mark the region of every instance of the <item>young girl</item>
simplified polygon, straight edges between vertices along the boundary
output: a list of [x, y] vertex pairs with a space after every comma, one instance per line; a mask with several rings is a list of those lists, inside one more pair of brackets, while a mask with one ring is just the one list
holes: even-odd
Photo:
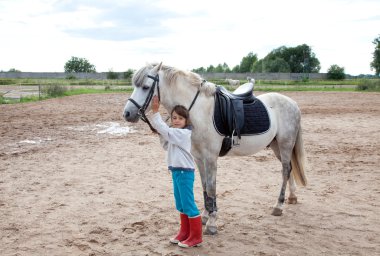
[[168, 167], [172, 174], [175, 202], [176, 208], [180, 213], [180, 220], [181, 224], [180, 229], [177, 235], [169, 240], [172, 243], [177, 244], [181, 247], [188, 247], [199, 246], [202, 242], [202, 223], [198, 208], [195, 203], [193, 191], [195, 165], [192, 156], [190, 152], [191, 148], [191, 128], [189, 125], [189, 113], [187, 109], [180, 105], [175, 106], [171, 113], [171, 120], [172, 126], [170, 127], [163, 121], [158, 111], [160, 103], [157, 96], [153, 96], [152, 109], [154, 114], [152, 118], [152, 125], [158, 132], [164, 149], [167, 150], [167, 161]]

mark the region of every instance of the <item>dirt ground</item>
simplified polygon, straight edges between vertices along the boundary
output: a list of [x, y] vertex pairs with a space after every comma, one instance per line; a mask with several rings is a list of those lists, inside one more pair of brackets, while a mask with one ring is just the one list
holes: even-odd
[[[168, 238], [176, 232], [178, 227], [178, 214], [175, 209], [170, 176], [165, 168], [164, 151], [160, 149], [158, 137], [153, 135], [144, 123], [130, 124], [125, 122], [120, 115], [129, 94], [85, 95], [46, 100], [40, 102], [0, 106], [0, 255], [245, 255], [380, 255], [380, 93], [290, 92], [285, 94], [297, 101], [303, 114], [303, 134], [308, 162], [307, 176], [309, 183], [307, 187], [299, 187], [297, 191], [299, 204], [286, 206], [283, 216], [275, 217], [269, 214], [278, 197], [281, 181], [280, 164], [270, 150], [264, 150], [253, 156], [235, 158], [227, 157], [219, 159], [217, 183], [218, 203], [218, 235], [204, 237], [203, 247], [188, 249], [182, 249], [168, 243]], [[199, 174], [195, 182], [195, 195], [198, 206], [203, 210], [203, 200]]]

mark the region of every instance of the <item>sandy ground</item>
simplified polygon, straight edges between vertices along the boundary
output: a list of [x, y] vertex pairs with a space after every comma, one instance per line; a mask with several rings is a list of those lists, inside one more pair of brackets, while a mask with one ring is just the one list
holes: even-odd
[[[141, 122], [132, 126], [122, 120], [121, 113], [128, 94], [90, 95], [75, 96], [32, 103], [0, 106], [0, 255], [233, 255], [380, 255], [380, 93], [370, 93], [289, 92], [284, 93], [298, 102], [303, 113], [304, 140], [309, 162], [307, 173], [309, 184], [306, 188], [300, 187], [297, 191], [299, 204], [286, 206], [283, 216], [277, 217], [270, 215], [272, 207], [277, 199], [281, 183], [280, 164], [269, 149], [252, 156], [236, 158], [219, 158], [217, 183], [219, 217], [218, 222], [219, 232], [216, 236], [204, 236], [204, 246], [185, 250], [169, 244], [168, 238], [176, 232], [178, 227], [178, 214], [174, 208], [171, 178], [166, 169], [163, 152], [160, 148], [158, 138]], [[203, 209], [202, 188], [197, 174], [195, 185], [195, 195], [198, 206]]]

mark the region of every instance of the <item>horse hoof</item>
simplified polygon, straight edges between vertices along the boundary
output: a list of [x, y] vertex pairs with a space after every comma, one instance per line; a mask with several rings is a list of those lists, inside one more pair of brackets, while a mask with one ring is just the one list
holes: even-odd
[[297, 197], [289, 197], [288, 200], [288, 204], [297, 204]]
[[272, 215], [275, 216], [281, 216], [282, 214], [282, 209], [276, 208], [274, 208], [272, 212]]
[[215, 227], [207, 227], [207, 225], [205, 231], [204, 229], [204, 234], [207, 235], [216, 235], [217, 233], [217, 228]]
[[209, 218], [205, 216], [201, 216], [202, 221], [202, 225], [206, 225], [207, 222]]

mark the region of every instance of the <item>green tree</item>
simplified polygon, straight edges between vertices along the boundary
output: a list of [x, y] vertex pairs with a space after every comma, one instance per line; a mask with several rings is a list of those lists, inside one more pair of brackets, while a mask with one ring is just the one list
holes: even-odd
[[214, 72], [217, 73], [223, 73], [224, 71], [223, 66], [220, 64], [219, 64], [215, 67]]
[[133, 69], [128, 69], [125, 73], [124, 71], [123, 78], [126, 79], [131, 79], [133, 75], [134, 71]]
[[90, 63], [89, 62], [86, 58], [71, 57], [71, 59], [65, 63], [64, 69], [66, 73], [76, 73], [80, 72], [89, 73], [95, 73], [96, 71], [95, 66]]
[[282, 58], [278, 57], [274, 59], [263, 63], [265, 63], [265, 64], [264, 68], [265, 72], [279, 73], [288, 73], [290, 72], [290, 68], [289, 64]]
[[373, 60], [370, 64], [371, 70], [375, 70], [375, 75], [378, 76], [380, 75], [380, 34], [379, 37], [375, 38], [373, 42], [371, 42], [375, 45], [375, 49], [373, 53]]
[[206, 73], [206, 69], [204, 67], [201, 67], [191, 70], [196, 73]]
[[11, 68], [11, 70], [10, 68], [8, 72], [21, 72], [21, 71], [14, 68]]
[[107, 72], [107, 79], [115, 80], [119, 78], [119, 77], [118, 73], [114, 72], [113, 69], [109, 69], [109, 72]]
[[226, 63], [223, 63], [222, 68], [223, 66], [223, 72], [230, 73], [231, 71], [229, 67]]
[[235, 73], [239, 73], [240, 71], [240, 66], [238, 65], [236, 65], [232, 70], [231, 72]]
[[264, 61], [265, 60], [261, 59], [256, 62], [254, 64], [252, 68], [252, 72], [257, 73], [264, 73], [263, 65]]
[[212, 73], [215, 72], [215, 67], [213, 65], [209, 65], [211, 66], [207, 67], [206, 72]]
[[258, 61], [257, 54], [253, 54], [253, 52], [249, 52], [247, 56], [243, 57], [243, 58], [240, 63], [240, 73], [251, 72], [253, 69], [254, 63]]
[[329, 79], [337, 80], [341, 80], [345, 78], [345, 74], [344, 67], [341, 67], [335, 64], [333, 66], [332, 64], [328, 70], [327, 77]]
[[[288, 63], [290, 70], [289, 72], [296, 73], [318, 73], [320, 69], [320, 63], [311, 49], [308, 45], [304, 44], [294, 47], [289, 47], [282, 46], [270, 52], [264, 59], [264, 67], [268, 66], [273, 61], [279, 58], [283, 60]], [[271, 72], [266, 70], [265, 70], [267, 72]], [[278, 62], [279, 60], [275, 61]]]

